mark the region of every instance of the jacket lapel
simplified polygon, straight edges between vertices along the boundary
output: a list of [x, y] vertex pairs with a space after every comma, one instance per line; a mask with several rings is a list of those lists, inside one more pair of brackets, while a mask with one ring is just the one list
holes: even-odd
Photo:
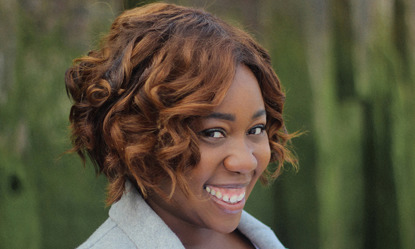
[[122, 229], [138, 248], [159, 248], [184, 249], [184, 247], [178, 238], [161, 219], [148, 205], [130, 182], [126, 182], [126, 189], [121, 199], [117, 203], [113, 204], [109, 212], [110, 218]]

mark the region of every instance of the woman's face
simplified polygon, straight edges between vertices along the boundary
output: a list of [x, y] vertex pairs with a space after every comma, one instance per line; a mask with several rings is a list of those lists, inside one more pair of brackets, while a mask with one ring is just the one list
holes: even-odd
[[[205, 228], [223, 233], [229, 233], [235, 230], [240, 220], [241, 213], [247, 199], [259, 177], [263, 172], [270, 160], [270, 148], [267, 135], [265, 130], [266, 116], [263, 100], [257, 80], [249, 68], [244, 65], [239, 65], [232, 83], [222, 103], [208, 116], [200, 120], [196, 126], [196, 131], [199, 136], [199, 144], [201, 159], [197, 166], [188, 174], [187, 179], [189, 183], [190, 190], [194, 193], [194, 197], [188, 197], [177, 187], [171, 202], [167, 202], [159, 196], [152, 194], [147, 200], [149, 204], [173, 231], [177, 232], [187, 227], [200, 228]], [[166, 194], [170, 193], [170, 183], [166, 183], [161, 185]]]

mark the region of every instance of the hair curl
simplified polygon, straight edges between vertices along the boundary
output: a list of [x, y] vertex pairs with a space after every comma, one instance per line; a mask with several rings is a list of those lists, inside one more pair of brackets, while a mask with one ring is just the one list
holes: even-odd
[[126, 179], [134, 181], [145, 198], [149, 190], [160, 193], [159, 182], [168, 177], [172, 185], [172, 194], [177, 186], [189, 193], [185, 176], [200, 160], [197, 137], [191, 126], [195, 119], [208, 115], [223, 99], [232, 81], [238, 64], [244, 64], [250, 68], [258, 80], [264, 100], [267, 117], [267, 130], [271, 151], [271, 160], [278, 162], [278, 167], [272, 174], [266, 170], [263, 180], [268, 176], [277, 177], [284, 162], [294, 163], [295, 159], [286, 147], [286, 143], [292, 136], [285, 131], [282, 114], [285, 97], [278, 79], [271, 66], [270, 55], [246, 33], [201, 10], [168, 4], [157, 3], [125, 11], [112, 24], [109, 34], [102, 40], [99, 49], [92, 51], [86, 56], [74, 60], [73, 65], [67, 70], [65, 80], [67, 93], [73, 101], [69, 117], [71, 125], [73, 147], [71, 152], [77, 152], [85, 164], [86, 156], [90, 157], [98, 173], [104, 173], [109, 181], [107, 203], [111, 204], [121, 197]]

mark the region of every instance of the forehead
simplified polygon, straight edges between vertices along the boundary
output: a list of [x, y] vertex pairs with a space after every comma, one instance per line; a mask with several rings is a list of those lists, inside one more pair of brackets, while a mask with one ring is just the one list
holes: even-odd
[[252, 72], [247, 66], [241, 64], [237, 66], [237, 68], [232, 83], [220, 105], [215, 108], [213, 112], [222, 112], [227, 113], [229, 109], [235, 108], [242, 109], [248, 109], [252, 108], [256, 111], [259, 109], [264, 109], [264, 103], [260, 88], [257, 80], [255, 76]]

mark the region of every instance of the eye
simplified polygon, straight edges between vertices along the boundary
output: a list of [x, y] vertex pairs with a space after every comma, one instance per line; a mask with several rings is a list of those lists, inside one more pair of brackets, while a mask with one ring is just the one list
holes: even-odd
[[250, 135], [258, 135], [262, 134], [265, 130], [265, 125], [264, 125], [260, 124], [262, 125], [257, 125], [252, 128], [249, 130], [248, 130], [247, 134]]
[[200, 132], [199, 131], [199, 135], [204, 136], [202, 137], [213, 138], [224, 138], [225, 136], [225, 131], [221, 129], [216, 129], [210, 129], [204, 130]]

